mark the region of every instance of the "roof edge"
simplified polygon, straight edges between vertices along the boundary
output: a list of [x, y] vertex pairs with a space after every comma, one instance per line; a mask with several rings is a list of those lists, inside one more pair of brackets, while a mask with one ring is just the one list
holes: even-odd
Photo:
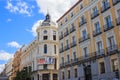
[[80, 0], [78, 1], [66, 12], [56, 21], [58, 22], [68, 13], [78, 4], [83, 0]]

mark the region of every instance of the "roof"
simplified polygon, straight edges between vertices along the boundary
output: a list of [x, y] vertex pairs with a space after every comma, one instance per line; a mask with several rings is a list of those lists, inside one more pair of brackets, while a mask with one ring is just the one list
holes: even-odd
[[75, 7], [76, 7], [77, 3], [78, 4], [83, 0], [80, 0], [74, 4], [67, 12], [63, 14], [64, 15], [60, 17], [57, 21], [58, 22], [66, 15]]

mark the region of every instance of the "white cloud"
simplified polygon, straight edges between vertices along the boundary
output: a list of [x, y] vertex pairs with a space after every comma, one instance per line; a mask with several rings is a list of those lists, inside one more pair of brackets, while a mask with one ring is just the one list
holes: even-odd
[[2, 72], [5, 67], [5, 64], [0, 64], [0, 74]]
[[42, 21], [43, 23], [43, 20], [40, 20], [36, 21], [32, 27], [32, 29], [31, 30], [27, 29], [25, 30], [31, 32], [33, 36], [36, 36], [37, 35], [36, 30], [40, 25]]
[[48, 9], [50, 14], [51, 14], [53, 21], [55, 21], [63, 15], [70, 7], [74, 5], [77, 0], [36, 0], [37, 4], [39, 8], [39, 12], [41, 12], [45, 14], [46, 14], [46, 13]]
[[[18, 1], [14, 1], [14, 0], [7, 0], [7, 6], [5, 8], [8, 9], [10, 12], [12, 12], [12, 13], [21, 13], [21, 14], [26, 14], [26, 15], [31, 16], [32, 15], [32, 10], [35, 7], [33, 5], [32, 6], [29, 6], [26, 2], [23, 2], [24, 1], [18, 0]], [[13, 2], [14, 1], [14, 2]], [[14, 3], [14, 4], [13, 3]], [[15, 4], [16, 3], [16, 4]]]
[[13, 41], [6, 44], [10, 47], [20, 48], [22, 46], [20, 44], [15, 41]]
[[7, 22], [11, 22], [13, 20], [9, 18], [8, 17]]
[[0, 50], [0, 60], [4, 61], [8, 61], [9, 59], [13, 58], [13, 54], [3, 51], [5, 50]]

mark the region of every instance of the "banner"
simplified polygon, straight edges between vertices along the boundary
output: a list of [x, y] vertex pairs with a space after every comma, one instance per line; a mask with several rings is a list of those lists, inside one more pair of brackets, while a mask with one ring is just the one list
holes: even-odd
[[55, 58], [51, 57], [43, 57], [45, 58], [41, 58], [37, 60], [37, 63], [40, 64], [55, 64]]

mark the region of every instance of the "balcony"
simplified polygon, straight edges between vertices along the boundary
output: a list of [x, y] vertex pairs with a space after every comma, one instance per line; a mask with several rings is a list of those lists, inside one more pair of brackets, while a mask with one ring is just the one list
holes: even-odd
[[62, 62], [60, 65], [61, 68], [65, 66], [64, 62], [63, 64]]
[[115, 5], [120, 2], [120, 0], [111, 0], [113, 1], [113, 5]]
[[66, 50], [70, 49], [70, 45], [66, 45], [64, 49]]
[[91, 19], [93, 19], [99, 15], [99, 11], [97, 10], [98, 11], [94, 11], [91, 16]]
[[101, 34], [102, 32], [101, 28], [99, 28], [93, 31], [93, 37], [94, 37]]
[[105, 12], [106, 11], [110, 8], [110, 6], [109, 2], [107, 2], [104, 4], [103, 5], [101, 9], [101, 13]]
[[70, 29], [70, 33], [74, 32], [76, 30], [75, 27], [73, 27]]
[[72, 64], [73, 63], [78, 62], [78, 58], [74, 58], [76, 59], [71, 59]]
[[117, 27], [119, 24], [120, 26], [120, 18], [119, 16], [116, 20]]
[[64, 38], [65, 37], [70, 34], [69, 33], [67, 30], [64, 34]]
[[88, 35], [79, 39], [79, 43], [86, 41], [86, 40], [90, 39], [90, 35], [88, 33]]
[[87, 20], [85, 19], [81, 21], [79, 27], [80, 27], [88, 22], [85, 21]]
[[114, 28], [113, 22], [111, 21], [112, 22], [108, 22], [108, 23], [104, 25], [104, 32], [109, 30], [113, 28]]
[[63, 35], [60, 35], [59, 38], [59, 40], [63, 39]]
[[74, 42], [73, 42], [70, 44], [71, 48], [77, 45], [75, 40]]
[[68, 61], [66, 63], [65, 61], [65, 66], [68, 66], [72, 64], [70, 63], [72, 62]]
[[59, 52], [61, 53], [65, 51], [64, 50], [62, 47]]
[[118, 49], [118, 45], [112, 45], [106, 48], [106, 50], [108, 55], [111, 55], [119, 52]]

